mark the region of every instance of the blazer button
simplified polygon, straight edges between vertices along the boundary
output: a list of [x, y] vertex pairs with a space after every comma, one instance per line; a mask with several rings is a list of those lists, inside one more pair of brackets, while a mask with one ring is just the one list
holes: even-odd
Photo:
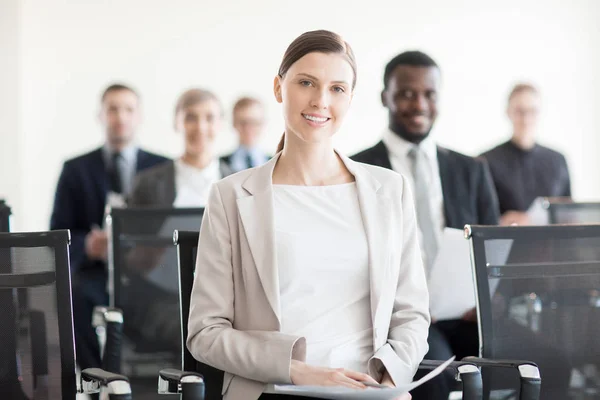
[[374, 337], [377, 341], [378, 337], [378, 329], [376, 328], [374, 328]]

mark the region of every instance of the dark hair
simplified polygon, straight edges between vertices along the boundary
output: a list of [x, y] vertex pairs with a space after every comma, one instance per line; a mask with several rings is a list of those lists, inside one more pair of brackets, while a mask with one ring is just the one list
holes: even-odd
[[139, 96], [137, 92], [131, 87], [127, 85], [119, 83], [114, 83], [116, 84], [112, 84], [106, 88], [103, 92], [101, 96], [101, 102], [105, 102], [104, 101], [108, 94], [112, 92], [123, 91], [128, 91], [134, 94], [139, 100]]
[[519, 94], [523, 92], [529, 92], [537, 95], [541, 94], [535, 85], [528, 83], [520, 83], [516, 85], [515, 85], [511, 91], [508, 98], [509, 103], [512, 99], [512, 98]]
[[[350, 45], [339, 35], [333, 32], [325, 30], [316, 30], [303, 33], [292, 42], [288, 47], [284, 55], [278, 71], [278, 76], [283, 78], [293, 64], [306, 55], [315, 52], [327, 54], [341, 54], [352, 67], [353, 73], [352, 90], [355, 87], [357, 78], [357, 67], [354, 54]], [[277, 147], [277, 153], [284, 149], [285, 135], [283, 135]]]
[[192, 88], [187, 90], [179, 96], [175, 108], [175, 115], [189, 107], [211, 100], [216, 102], [219, 106], [222, 114], [222, 107], [220, 102], [216, 95], [212, 92], [204, 89], [196, 88]]
[[431, 57], [424, 53], [419, 51], [407, 51], [398, 55], [388, 62], [385, 68], [383, 81], [385, 90], [388, 88], [389, 81], [391, 76], [397, 67], [402, 66], [427, 67], [434, 67], [439, 69], [439, 67], [435, 61]]

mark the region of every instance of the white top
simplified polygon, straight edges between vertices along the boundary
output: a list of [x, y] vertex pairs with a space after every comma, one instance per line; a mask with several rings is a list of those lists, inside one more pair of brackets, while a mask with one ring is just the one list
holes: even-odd
[[367, 362], [374, 352], [372, 331], [368, 258], [368, 248], [355, 183], [327, 186], [306, 186], [274, 185], [274, 215], [282, 332], [305, 337], [307, 342], [306, 359], [307, 364], [337, 368], [342, 367], [363, 372], [367, 372]]
[[196, 207], [204, 207], [208, 199], [209, 191], [212, 184], [222, 178], [219, 166], [219, 159], [214, 159], [205, 169], [200, 169], [185, 163], [180, 158], [175, 161], [175, 183], [176, 197], [173, 205], [175, 208]]
[[[442, 187], [437, 156], [437, 147], [434, 141], [429, 136], [418, 145], [424, 152], [430, 167], [430, 173], [428, 177], [428, 186], [430, 190], [430, 200], [431, 214], [434, 222], [438, 228], [438, 240], [440, 240], [445, 227], [444, 204]], [[383, 141], [389, 152], [389, 156], [391, 164], [393, 170], [403, 175], [407, 178], [413, 194], [415, 194], [414, 183], [414, 179], [412, 171], [412, 162], [409, 156], [409, 152], [416, 145], [403, 139], [388, 129], [383, 136]], [[428, 264], [423, 250], [423, 246], [421, 246], [424, 265]], [[420, 233], [420, 241], [422, 244], [422, 236]]]

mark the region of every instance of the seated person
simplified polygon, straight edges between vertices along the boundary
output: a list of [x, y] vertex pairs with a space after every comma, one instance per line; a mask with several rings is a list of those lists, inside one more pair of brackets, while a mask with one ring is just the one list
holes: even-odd
[[518, 224], [522, 225], [529, 223], [526, 211], [537, 197], [571, 197], [570, 179], [565, 157], [560, 153], [538, 144], [536, 140], [536, 133], [541, 103], [539, 91], [533, 86], [529, 84], [520, 84], [515, 86], [509, 95], [507, 113], [513, 127], [513, 133], [510, 140], [480, 155], [487, 160], [498, 196], [501, 216], [500, 223], [504, 225]]
[[230, 168], [216, 157], [214, 149], [214, 142], [221, 129], [223, 120], [223, 112], [220, 101], [213, 93], [206, 90], [194, 88], [186, 91], [178, 99], [175, 110], [175, 129], [184, 135], [185, 145], [183, 154], [179, 159], [166, 162], [137, 175], [131, 196], [128, 202], [130, 206], [195, 207], [203, 207], [206, 203], [209, 189], [212, 184], [231, 173]]
[[[210, 185], [231, 173], [229, 167], [215, 156], [214, 141], [221, 128], [223, 113], [220, 102], [214, 94], [206, 90], [193, 88], [183, 93], [178, 100], [175, 109], [175, 129], [184, 135], [185, 142], [184, 153], [178, 160], [166, 162], [137, 175], [128, 204], [132, 206], [183, 207], [203, 207], [206, 202]], [[123, 307], [126, 315], [125, 329], [128, 334], [138, 336], [145, 342], [153, 342], [155, 346], [165, 346], [176, 351], [181, 347], [180, 325], [179, 318], [172, 318], [179, 315], [177, 260], [176, 250], [173, 245], [166, 247], [138, 246], [126, 254], [126, 261], [130, 282], [127, 288], [127, 302]], [[156, 232], [167, 228], [158, 226], [148, 229]], [[185, 226], [170, 226], [171, 234], [174, 229], [185, 229]], [[148, 302], [147, 293], [152, 293], [155, 301]]]
[[[409, 51], [398, 55], [387, 64], [384, 73], [382, 98], [383, 106], [388, 110], [388, 128], [384, 132], [382, 140], [373, 147], [365, 150], [353, 157], [357, 161], [391, 169], [405, 176], [415, 197], [416, 213], [426, 274], [429, 278], [437, 273], [432, 269], [437, 255], [441, 237], [445, 227], [461, 229], [467, 224], [496, 225], [498, 221], [497, 200], [486, 164], [481, 161], [437, 145], [434, 138], [430, 136], [439, 111], [438, 97], [441, 86], [441, 72], [436, 62], [426, 54], [418, 51]], [[458, 359], [478, 355], [478, 329], [475, 309], [471, 309], [456, 319], [436, 320], [433, 314], [428, 338], [429, 350], [425, 359], [445, 360], [456, 354]], [[447, 400], [454, 378], [447, 372], [411, 392], [414, 399]], [[435, 292], [430, 292], [431, 299], [436, 302], [452, 302]], [[419, 371], [416, 378], [420, 378], [424, 371]]]
[[249, 97], [245, 97], [238, 100], [234, 106], [233, 111], [233, 126], [239, 136], [239, 146], [233, 153], [221, 158], [231, 167], [231, 169], [235, 172], [254, 167], [264, 164], [271, 156], [266, 154], [259, 148], [258, 143], [264, 127], [265, 121], [265, 111], [261, 102], [257, 99]]

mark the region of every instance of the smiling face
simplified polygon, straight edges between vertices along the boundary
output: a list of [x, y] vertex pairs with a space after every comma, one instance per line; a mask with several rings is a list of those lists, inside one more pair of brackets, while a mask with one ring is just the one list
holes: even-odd
[[212, 154], [215, 139], [222, 125], [221, 110], [220, 104], [211, 99], [187, 107], [178, 112], [176, 116], [176, 127], [178, 131], [183, 132], [185, 140], [185, 154], [191, 157], [197, 157], [203, 154]]
[[351, 103], [353, 92], [352, 84], [354, 77], [353, 69], [345, 58], [341, 54], [313, 52], [302, 57], [292, 65], [283, 77], [277, 76], [274, 83], [274, 91], [277, 101], [283, 105], [286, 133], [286, 137], [290, 142], [299, 141], [306, 143], [318, 143], [331, 140], [332, 136], [338, 131]]
[[382, 94], [382, 102], [389, 112], [389, 126], [391, 130], [406, 140], [418, 144], [429, 135], [438, 113], [437, 106], [438, 94], [440, 83], [440, 72], [437, 67], [433, 67], [401, 65], [396, 68], [389, 78], [388, 87]]

